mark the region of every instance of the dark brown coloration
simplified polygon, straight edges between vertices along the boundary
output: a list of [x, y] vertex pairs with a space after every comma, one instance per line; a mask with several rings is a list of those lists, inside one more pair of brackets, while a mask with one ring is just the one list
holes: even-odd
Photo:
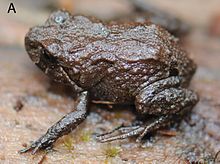
[[220, 162], [220, 159], [218, 159], [220, 153], [220, 149], [215, 155], [214, 160], [214, 162]]
[[15, 104], [13, 108], [15, 111], [19, 112], [21, 109], [22, 111], [22, 109], [24, 105], [22, 101], [23, 100], [18, 99]]
[[179, 47], [177, 40], [164, 29], [154, 24], [148, 23], [124, 23], [120, 24], [108, 23], [105, 24], [94, 18], [90, 18], [82, 16], [72, 16], [68, 13], [64, 11], [57, 11], [51, 15], [44, 26], [38, 26], [31, 29], [25, 37], [25, 43], [26, 49], [33, 62], [47, 74], [52, 79], [61, 83], [72, 86], [74, 91], [79, 93], [79, 97], [78, 104], [75, 111], [68, 114], [50, 128], [48, 129], [47, 133], [27, 148], [20, 152], [25, 152], [31, 150], [33, 154], [40, 149], [45, 149], [50, 148], [55, 141], [60, 137], [68, 133], [75, 128], [85, 119], [88, 114], [88, 107], [90, 100], [111, 102], [117, 104], [135, 104], [138, 115], [151, 115], [155, 117], [151, 122], [123, 128], [115, 130], [121, 134], [114, 136], [108, 136], [115, 131], [96, 137], [99, 141], [103, 142], [126, 138], [132, 136], [138, 135], [137, 141], [139, 141], [148, 133], [168, 125], [175, 120], [179, 118], [196, 104], [198, 100], [197, 96], [193, 91], [186, 89], [196, 69], [194, 62], [188, 57], [186, 52]]

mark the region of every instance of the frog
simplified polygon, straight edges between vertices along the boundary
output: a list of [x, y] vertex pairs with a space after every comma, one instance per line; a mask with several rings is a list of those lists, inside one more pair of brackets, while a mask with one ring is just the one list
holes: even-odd
[[79, 15], [75, 15], [63, 10], [59, 10], [52, 13], [46, 21], [44, 25], [32, 27], [25, 36], [25, 48], [29, 56], [35, 65], [41, 69], [49, 78], [64, 85], [71, 86], [73, 93], [77, 93], [77, 97], [75, 109], [63, 117], [48, 129], [46, 133], [27, 147], [20, 150], [20, 154], [31, 151], [32, 155], [41, 150], [47, 150], [52, 148], [54, 144], [60, 137], [69, 133], [81, 124], [89, 114], [89, 108], [92, 101], [97, 101], [115, 104], [134, 105], [137, 115], [152, 118], [146, 122], [141, 122], [127, 126], [122, 126], [106, 133], [96, 136], [97, 142], [108, 142], [125, 139], [131, 137], [136, 137], [136, 142], [141, 142], [143, 137], [168, 125], [177, 118], [181, 119], [197, 104], [199, 97], [197, 93], [188, 88], [191, 80], [196, 70], [197, 66], [187, 51], [180, 46], [179, 40], [162, 27], [149, 22], [145, 23], [132, 22], [126, 23], [104, 22], [94, 17]]

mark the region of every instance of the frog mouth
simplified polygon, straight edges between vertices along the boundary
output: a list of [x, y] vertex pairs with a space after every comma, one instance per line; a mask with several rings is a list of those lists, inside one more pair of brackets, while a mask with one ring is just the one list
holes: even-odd
[[[62, 53], [60, 49], [56, 49], [56, 52], [50, 51], [52, 49], [48, 48], [48, 47], [54, 43], [58, 43], [56, 42], [58, 41], [51, 38], [49, 39], [45, 39], [42, 35], [41, 37], [40, 28], [36, 27], [37, 28], [33, 28], [26, 34], [25, 39], [25, 48], [29, 56], [33, 63], [45, 73], [49, 78], [53, 80], [64, 84], [73, 86], [75, 84], [71, 77], [66, 69], [66, 66], [62, 64], [62, 60], [61, 62], [56, 56], [56, 53]], [[77, 88], [76, 88], [76, 89], [80, 90]]]
[[76, 84], [74, 82], [69, 75], [62, 66], [59, 66], [60, 73], [61, 73], [64, 78], [65, 76], [65, 80], [69, 83], [69, 85], [73, 86]]
[[65, 70], [62, 65], [60, 65], [56, 58], [49, 52], [47, 50], [42, 44], [38, 42], [38, 43], [32, 41], [27, 38], [25, 38], [26, 45], [25, 43], [26, 50], [32, 61], [48, 76], [53, 80], [55, 81], [69, 85], [73, 85], [74, 83], [73, 81]]

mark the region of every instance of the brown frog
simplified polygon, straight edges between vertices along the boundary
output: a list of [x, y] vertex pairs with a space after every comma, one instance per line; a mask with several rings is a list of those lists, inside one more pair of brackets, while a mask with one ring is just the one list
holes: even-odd
[[[149, 23], [104, 23], [94, 18], [82, 16], [73, 16], [63, 10], [52, 13], [44, 25], [31, 28], [25, 38], [25, 46], [28, 53], [33, 62], [46, 74], [52, 79], [61, 83], [72, 86], [74, 91], [78, 93], [78, 103], [75, 110], [62, 118], [52, 126], [48, 130], [44, 135], [34, 142], [28, 147], [20, 151], [21, 153], [31, 150], [33, 154], [40, 149], [45, 149], [50, 148], [55, 141], [60, 137], [67, 134], [85, 120], [88, 113], [89, 105], [92, 101], [99, 101], [108, 102], [116, 104], [134, 104], [138, 115], [154, 117], [149, 123], [141, 123], [127, 127], [121, 127], [103, 135], [97, 136], [97, 141], [104, 142], [127, 138], [133, 136], [138, 136], [136, 141], [140, 141], [144, 136], [149, 133], [167, 125], [175, 119], [180, 118], [197, 103], [198, 99], [197, 94], [187, 88], [196, 69], [195, 63], [188, 57], [186, 52], [178, 45], [178, 40], [161, 27], [157, 25]], [[111, 136], [116, 131], [120, 134]]]

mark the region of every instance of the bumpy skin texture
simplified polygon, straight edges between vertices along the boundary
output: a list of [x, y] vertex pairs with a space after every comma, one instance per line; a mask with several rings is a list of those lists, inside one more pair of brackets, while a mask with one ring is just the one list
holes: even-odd
[[[44, 26], [38, 26], [30, 29], [25, 38], [25, 46], [28, 53], [33, 62], [51, 78], [66, 85], [72, 86], [74, 91], [79, 93], [78, 104], [75, 110], [64, 117], [54, 125], [48, 129], [47, 133], [21, 152], [25, 152], [31, 150], [33, 154], [40, 149], [48, 149], [61, 136], [68, 133], [84, 120], [88, 113], [88, 104], [93, 100], [118, 104], [135, 104], [138, 114], [143, 115], [153, 115], [155, 118], [148, 124], [142, 124], [126, 127], [121, 127], [103, 135], [97, 136], [97, 140], [103, 142], [126, 138], [132, 136], [138, 135], [137, 141], [140, 141], [144, 135], [157, 129], [167, 125], [176, 118], [181, 118], [184, 113], [192, 108], [197, 103], [198, 99], [197, 95], [193, 91], [186, 89], [196, 69], [195, 63], [188, 57], [186, 52], [179, 47], [177, 40], [164, 29], [154, 24], [128, 23], [117, 24], [113, 23], [103, 23], [96, 19], [83, 16], [73, 16], [64, 11], [58, 11], [51, 14]], [[119, 135], [113, 135], [116, 131]]]

